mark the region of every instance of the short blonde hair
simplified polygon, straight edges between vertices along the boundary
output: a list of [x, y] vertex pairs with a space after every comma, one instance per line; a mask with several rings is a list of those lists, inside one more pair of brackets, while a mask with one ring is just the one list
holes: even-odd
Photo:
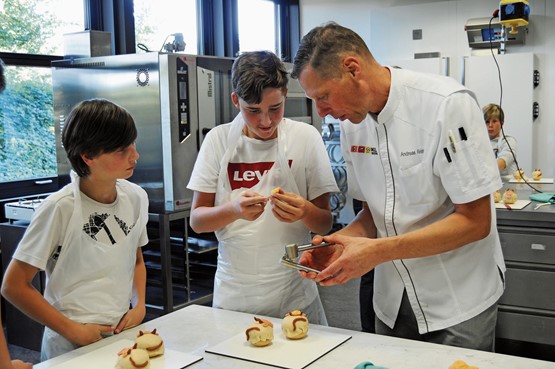
[[484, 121], [486, 121], [497, 118], [502, 123], [504, 123], [504, 113], [502, 109], [499, 105], [491, 103], [483, 107]]

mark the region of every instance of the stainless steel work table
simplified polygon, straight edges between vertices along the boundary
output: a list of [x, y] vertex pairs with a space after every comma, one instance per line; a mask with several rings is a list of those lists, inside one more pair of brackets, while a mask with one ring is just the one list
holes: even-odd
[[[542, 345], [547, 345], [544, 350], [554, 350], [546, 347], [555, 347], [555, 282], [555, 205], [547, 205], [536, 208], [541, 203], [533, 201], [521, 210], [497, 209], [497, 224], [507, 270], [505, 274], [505, 291], [499, 302], [496, 336], [500, 338]], [[524, 183], [505, 183], [503, 189], [511, 188], [516, 191], [520, 200], [527, 200], [534, 190]], [[542, 192], [553, 193], [555, 189], [554, 184], [531, 184]]]
[[[349, 369], [364, 361], [368, 361], [392, 369], [446, 369], [456, 360], [460, 359], [481, 369], [555, 369], [555, 363], [505, 355], [395, 338], [329, 327], [316, 326], [319, 330], [349, 335], [353, 337], [312, 364], [307, 368], [330, 369]], [[54, 368], [58, 364], [90, 352], [124, 338], [132, 340], [139, 329], [150, 330], [156, 328], [164, 340], [166, 348], [201, 356], [202, 360], [190, 366], [190, 368], [247, 369], [270, 368], [270, 366], [213, 354], [205, 352], [206, 349], [245, 331], [253, 320], [253, 315], [223, 310], [197, 305], [190, 305], [134, 328], [90, 345], [36, 365], [35, 369]]]
[[[523, 226], [536, 227], [555, 228], [555, 205], [549, 205], [543, 206], [535, 210], [535, 206], [541, 203], [533, 201], [528, 205], [520, 210], [497, 209], [497, 224], [505, 226]], [[530, 194], [535, 193], [528, 185], [521, 183], [505, 183], [502, 190], [509, 188], [513, 189], [517, 192], [518, 198], [523, 200], [528, 199]], [[555, 193], [555, 184], [531, 184], [542, 192]]]

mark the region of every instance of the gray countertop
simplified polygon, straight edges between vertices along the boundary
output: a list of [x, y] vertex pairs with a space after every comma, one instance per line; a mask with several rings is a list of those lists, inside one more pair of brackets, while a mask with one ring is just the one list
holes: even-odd
[[[497, 209], [497, 224], [499, 225], [535, 227], [540, 228], [555, 228], [555, 205], [548, 205], [535, 209], [536, 205], [541, 204], [533, 200], [529, 205], [519, 210]], [[510, 188], [516, 191], [519, 199], [529, 199], [529, 194], [539, 193], [524, 183], [504, 183], [503, 190]], [[531, 184], [533, 187], [542, 192], [555, 193], [555, 184]]]

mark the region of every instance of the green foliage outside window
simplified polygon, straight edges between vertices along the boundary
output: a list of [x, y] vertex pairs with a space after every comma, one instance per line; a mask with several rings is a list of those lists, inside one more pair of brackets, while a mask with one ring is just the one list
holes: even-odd
[[[0, 182], [55, 176], [57, 172], [56, 161], [56, 148], [53, 116], [52, 91], [49, 70], [36, 71], [40, 68], [19, 68], [8, 68], [6, 74], [8, 85], [6, 90], [0, 97]], [[25, 75], [34, 72], [32, 78]]]
[[[4, 182], [55, 176], [57, 172], [52, 88], [51, 83], [51, 72], [49, 68], [13, 66], [7, 66], [6, 71], [7, 88], [0, 96], [0, 182]], [[56, 17], [50, 0], [10, 0], [0, 2], [0, 51], [28, 54], [54, 54], [52, 37], [61, 23]]]

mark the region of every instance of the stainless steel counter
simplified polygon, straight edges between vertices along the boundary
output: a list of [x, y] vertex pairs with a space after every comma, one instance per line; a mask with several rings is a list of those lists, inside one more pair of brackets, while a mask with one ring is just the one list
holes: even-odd
[[[505, 291], [500, 300], [496, 333], [498, 338], [502, 338], [534, 344], [555, 346], [555, 302], [553, 298], [555, 294], [555, 205], [548, 205], [536, 208], [539, 202], [532, 201], [529, 205], [520, 210], [497, 209], [497, 224], [507, 270], [505, 274]], [[529, 195], [536, 192], [525, 184], [506, 183], [503, 189], [511, 188], [515, 190], [520, 200], [529, 199]], [[555, 184], [533, 184], [541, 192], [551, 193], [555, 192]]]
[[[555, 205], [551, 205], [543, 206], [535, 210], [535, 206], [541, 203], [533, 201], [528, 205], [520, 210], [497, 209], [497, 221], [498, 225], [511, 226], [524, 226], [546, 228], [555, 228]], [[529, 195], [536, 192], [527, 185], [523, 183], [504, 183], [503, 190], [510, 188], [516, 191], [519, 199], [529, 199]], [[555, 193], [555, 184], [533, 184], [531, 185], [543, 192]]]
[[[438, 369], [446, 369], [455, 361], [459, 359], [482, 369], [555, 369], [555, 363], [524, 358], [401, 339], [335, 328], [312, 325], [311, 329], [349, 335], [353, 337], [308, 366], [308, 368], [329, 369], [350, 369], [362, 362], [367, 361], [392, 369], [415, 369], [419, 368]], [[253, 320], [253, 315], [228, 311], [196, 305], [191, 305], [119, 334], [34, 366], [35, 369], [54, 368], [58, 365], [81, 355], [87, 354], [122, 339], [133, 339], [139, 329], [156, 329], [165, 341], [166, 348], [200, 356], [204, 359], [191, 365], [190, 368], [260, 369], [270, 366], [205, 352], [206, 349], [239, 334], [243, 333]], [[116, 353], [114, 353], [114, 366], [116, 359]], [[275, 334], [281, 334], [275, 330]]]

